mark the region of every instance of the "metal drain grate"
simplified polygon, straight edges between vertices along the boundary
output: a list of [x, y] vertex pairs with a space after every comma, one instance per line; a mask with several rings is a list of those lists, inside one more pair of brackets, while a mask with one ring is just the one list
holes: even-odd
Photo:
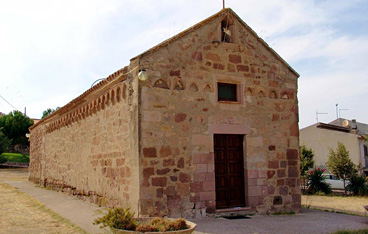
[[249, 216], [241, 215], [233, 215], [229, 216], [222, 216], [222, 218], [233, 220], [231, 219], [250, 219], [250, 217]]

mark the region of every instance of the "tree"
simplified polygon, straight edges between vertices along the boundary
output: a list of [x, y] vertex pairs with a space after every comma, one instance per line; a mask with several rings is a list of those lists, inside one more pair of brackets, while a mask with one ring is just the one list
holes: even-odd
[[29, 145], [28, 139], [26, 138], [25, 134], [29, 132], [28, 128], [33, 125], [33, 120], [32, 120], [18, 111], [14, 111], [12, 112], [11, 112], [7, 115], [1, 117], [0, 120], [0, 128], [2, 128], [2, 131], [7, 138], [11, 140], [13, 145]]
[[346, 189], [345, 180], [348, 180], [358, 173], [357, 172], [356, 166], [351, 160], [349, 156], [349, 152], [346, 149], [343, 143], [339, 142], [338, 141], [338, 146], [335, 152], [331, 147], [330, 149], [329, 158], [326, 164], [330, 171], [338, 177], [342, 179], [343, 179], [343, 184], [346, 195]]
[[300, 170], [302, 181], [303, 191], [305, 188], [305, 178], [306, 180], [308, 170], [314, 166], [314, 159], [313, 161], [314, 155], [312, 149], [308, 149], [305, 145], [302, 145], [300, 148]]
[[0, 128], [0, 155], [5, 152], [7, 151], [11, 144], [11, 140], [8, 139], [2, 131], [2, 128]]
[[314, 194], [318, 192], [322, 192], [326, 194], [330, 194], [332, 192], [331, 187], [325, 180], [325, 177], [323, 177], [323, 172], [324, 174], [325, 169], [324, 169], [317, 168], [309, 172], [308, 177], [308, 192], [312, 194]]
[[61, 108], [59, 107], [58, 107], [55, 109], [48, 108], [47, 110], [43, 111], [43, 114], [41, 118], [42, 119], [51, 114]]

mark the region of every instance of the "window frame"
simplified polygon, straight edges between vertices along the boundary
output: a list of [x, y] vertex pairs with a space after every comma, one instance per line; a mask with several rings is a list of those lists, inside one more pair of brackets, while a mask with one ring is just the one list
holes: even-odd
[[[217, 99], [219, 102], [223, 102], [238, 103], [239, 101], [238, 86], [239, 85], [235, 83], [217, 82]], [[234, 98], [226, 98], [220, 97], [220, 86], [222, 86], [231, 87], [234, 94]]]

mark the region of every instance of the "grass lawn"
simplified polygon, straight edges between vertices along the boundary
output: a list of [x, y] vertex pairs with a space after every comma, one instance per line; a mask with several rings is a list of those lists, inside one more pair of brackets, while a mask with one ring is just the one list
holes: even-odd
[[354, 231], [348, 230], [346, 230], [338, 231], [331, 234], [368, 234], [368, 229], [363, 229], [359, 230], [352, 230]]
[[338, 212], [348, 213], [360, 215], [367, 216], [368, 214], [364, 207], [366, 205], [368, 205], [368, 196], [362, 197], [355, 197], [333, 196], [307, 195], [302, 195], [302, 206], [309, 208], [316, 208], [322, 210], [326, 210]]
[[5, 157], [9, 162], [20, 162], [29, 163], [29, 155], [25, 155], [23, 156], [22, 154], [16, 153], [5, 153], [1, 154], [1, 157]]

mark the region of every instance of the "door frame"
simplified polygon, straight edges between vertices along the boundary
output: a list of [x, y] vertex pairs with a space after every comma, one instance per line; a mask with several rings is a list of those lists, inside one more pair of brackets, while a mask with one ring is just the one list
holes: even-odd
[[[243, 175], [243, 180], [244, 198], [243, 196], [244, 203], [244, 207], [247, 207], [248, 201], [248, 193], [247, 184], [248, 184], [246, 176], [245, 177], [247, 167], [246, 166], [246, 134], [238, 134], [220, 133], [214, 133], [213, 136], [213, 141], [214, 157], [216, 157], [215, 154], [215, 135], [234, 135], [241, 136], [242, 138], [242, 159], [243, 163], [242, 167]], [[231, 209], [235, 207], [231, 207], [217, 208], [217, 204], [215, 206], [217, 210], [227, 209]], [[215, 202], [217, 202], [216, 193], [217, 193], [216, 186], [216, 182], [215, 185]], [[216, 168], [214, 171], [215, 181], [216, 179]], [[214, 158], [214, 166], [216, 166], [216, 158]]]

